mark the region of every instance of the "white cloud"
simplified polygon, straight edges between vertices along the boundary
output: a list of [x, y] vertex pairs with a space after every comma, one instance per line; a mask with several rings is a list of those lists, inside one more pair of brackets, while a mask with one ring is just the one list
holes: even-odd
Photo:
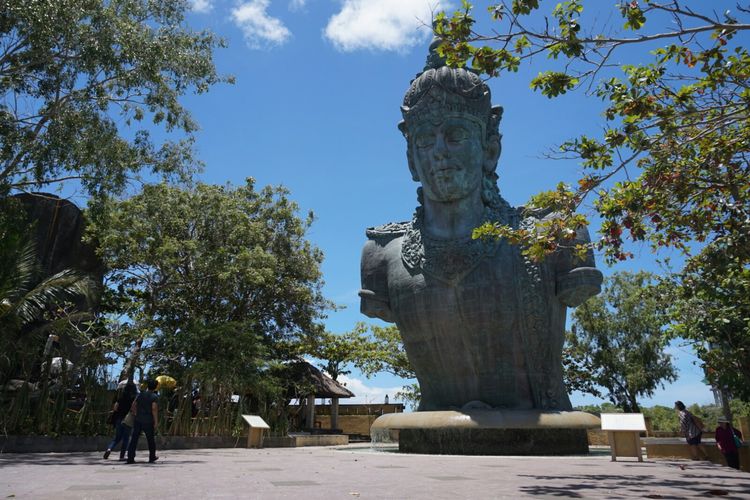
[[267, 12], [270, 0], [250, 0], [231, 10], [231, 17], [233, 21], [243, 32], [247, 44], [250, 48], [257, 49], [263, 48], [270, 45], [280, 45], [286, 42], [291, 37], [291, 33], [288, 28], [284, 25], [280, 19], [269, 16]]
[[357, 397], [341, 400], [341, 404], [379, 404], [384, 402], [385, 395], [388, 395], [391, 403], [395, 403], [395, 394], [403, 390], [403, 386], [389, 387], [373, 387], [369, 386], [362, 380], [344, 375], [338, 376], [338, 382], [345, 386], [357, 396]]
[[446, 0], [343, 0], [342, 10], [330, 19], [323, 34], [341, 51], [350, 51], [365, 49], [391, 51], [402, 51], [417, 44], [422, 43], [429, 38], [432, 12], [449, 8]]
[[198, 13], [206, 13], [210, 12], [213, 8], [213, 4], [212, 4], [211, 0], [190, 0], [190, 5], [191, 11]]
[[293, 11], [297, 11], [301, 10], [306, 6], [307, 0], [291, 0], [289, 4], [289, 10]]

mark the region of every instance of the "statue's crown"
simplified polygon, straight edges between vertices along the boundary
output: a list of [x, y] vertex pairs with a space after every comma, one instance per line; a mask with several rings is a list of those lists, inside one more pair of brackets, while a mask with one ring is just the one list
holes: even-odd
[[496, 133], [502, 111], [500, 107], [493, 109], [491, 103], [491, 93], [489, 88], [476, 73], [466, 68], [452, 68], [447, 66], [444, 58], [440, 56], [437, 49], [441, 43], [440, 39], [436, 38], [432, 41], [424, 70], [416, 75], [405, 95], [401, 110], [404, 121], [398, 126], [407, 137], [410, 128], [424, 120], [434, 121], [447, 114], [462, 114], [475, 118], [482, 126], [486, 133]]

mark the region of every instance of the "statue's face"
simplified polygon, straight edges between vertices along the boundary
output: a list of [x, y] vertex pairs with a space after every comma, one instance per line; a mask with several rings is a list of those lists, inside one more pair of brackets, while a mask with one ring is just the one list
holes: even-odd
[[465, 198], [481, 190], [483, 161], [482, 130], [478, 123], [468, 118], [457, 116], [449, 116], [437, 122], [425, 121], [418, 125], [411, 136], [411, 147], [413, 158], [413, 173], [416, 179], [422, 183], [424, 197], [437, 202], [454, 202]]

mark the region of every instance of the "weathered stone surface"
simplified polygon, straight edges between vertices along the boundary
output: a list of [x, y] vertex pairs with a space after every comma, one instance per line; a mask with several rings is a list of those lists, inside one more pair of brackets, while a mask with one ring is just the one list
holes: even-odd
[[69, 201], [48, 193], [23, 193], [16, 196], [21, 202], [27, 214], [29, 222], [35, 225], [35, 239], [37, 256], [42, 267], [43, 275], [47, 277], [66, 269], [75, 269], [89, 273], [100, 278], [104, 272], [104, 267], [100, 259], [96, 256], [94, 247], [83, 242], [82, 238], [85, 230], [85, 223], [82, 212], [76, 205]]
[[424, 411], [383, 415], [374, 422], [371, 429], [372, 439], [375, 447], [394, 445], [397, 441], [400, 451], [416, 453], [485, 455], [551, 455], [584, 454], [588, 452], [587, 429], [600, 427], [600, 419], [592, 414], [575, 411], [505, 410], [489, 410], [437, 411]]
[[465, 428], [476, 429], [483, 428], [506, 429], [535, 429], [539, 428], [554, 429], [562, 428], [579, 429], [599, 428], [601, 424], [600, 418], [587, 412], [575, 411], [558, 411], [554, 412], [535, 410], [466, 410], [452, 411], [424, 411], [409, 413], [393, 413], [380, 416], [373, 424], [372, 430], [383, 429], [431, 428], [435, 429], [456, 428]]
[[[419, 205], [411, 221], [387, 224], [368, 229], [361, 265], [361, 312], [371, 317], [398, 324], [409, 360], [416, 373], [423, 394], [419, 410], [486, 408], [525, 410], [571, 410], [571, 406], [563, 380], [561, 357], [567, 308], [599, 292], [602, 277], [590, 253], [581, 259], [565, 249], [537, 264], [523, 257], [522, 249], [505, 241], [472, 240], [472, 230], [486, 221], [531, 230], [549, 214], [511, 207], [498, 193], [496, 168], [500, 150], [499, 124], [503, 109], [491, 106], [490, 91], [477, 75], [467, 70], [447, 68], [433, 52], [424, 71], [412, 82], [402, 105], [404, 120], [399, 126], [407, 141], [407, 158], [412, 178], [422, 185], [418, 190]], [[582, 227], [567, 246], [589, 241], [588, 231]]]
[[400, 431], [399, 444], [399, 451], [406, 453], [471, 455], [553, 455], [584, 454], [588, 453], [588, 445], [586, 429], [517, 429], [453, 428], [441, 429], [426, 428], [424, 429], [404, 429]]

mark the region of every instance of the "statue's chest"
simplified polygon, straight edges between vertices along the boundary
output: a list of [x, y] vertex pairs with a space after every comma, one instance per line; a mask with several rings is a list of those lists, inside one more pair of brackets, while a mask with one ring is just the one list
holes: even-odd
[[[388, 278], [390, 305], [400, 329], [423, 333], [450, 330], [497, 330], [499, 324], [509, 326], [515, 323], [521, 308], [518, 277], [517, 257], [510, 245], [500, 245], [490, 255], [444, 255], [430, 266], [426, 264], [419, 268], [410, 267], [402, 258], [391, 262]], [[452, 262], [458, 262], [460, 272], [447, 271], [440, 274], [433, 269], [450, 267]], [[469, 261], [460, 259], [474, 259]]]

